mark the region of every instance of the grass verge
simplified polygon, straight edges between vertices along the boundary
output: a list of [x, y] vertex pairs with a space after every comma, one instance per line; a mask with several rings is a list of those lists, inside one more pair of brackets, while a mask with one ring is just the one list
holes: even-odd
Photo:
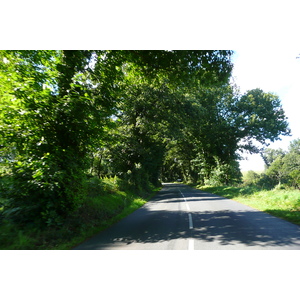
[[141, 193], [136, 193], [129, 189], [124, 188], [120, 189], [119, 183], [116, 178], [100, 180], [96, 178], [92, 178], [88, 184], [88, 194], [86, 200], [79, 209], [66, 219], [61, 226], [52, 227], [48, 227], [44, 229], [34, 228], [20, 228], [17, 225], [5, 220], [0, 220], [0, 249], [5, 250], [66, 250], [71, 249], [82, 242], [117, 222], [145, 204], [161, 188], [151, 188]]
[[198, 186], [197, 188], [207, 192], [215, 194], [231, 199], [235, 200], [241, 203], [257, 209], [259, 210], [281, 218], [296, 224], [300, 226], [300, 190], [283, 190], [277, 189], [269, 190], [259, 190], [259, 188], [253, 186], [239, 187], [234, 187], [222, 186], [218, 187], [204, 186]]

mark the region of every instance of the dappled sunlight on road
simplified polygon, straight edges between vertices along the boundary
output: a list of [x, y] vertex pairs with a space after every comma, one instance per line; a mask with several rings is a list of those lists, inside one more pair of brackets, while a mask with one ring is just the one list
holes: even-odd
[[[81, 245], [80, 249], [125, 249], [129, 245], [136, 249], [154, 249], [169, 245], [179, 240], [185, 242], [183, 249], [187, 249], [187, 241], [192, 239], [196, 249], [283, 249], [290, 248], [300, 249], [300, 227], [262, 212], [256, 210], [231, 200], [190, 188], [183, 185], [166, 186], [149, 202], [129, 216], [110, 228]], [[189, 228], [189, 217], [192, 218], [193, 226]], [[188, 214], [185, 208], [187, 202], [190, 208]], [[185, 201], [182, 197], [184, 194]]]

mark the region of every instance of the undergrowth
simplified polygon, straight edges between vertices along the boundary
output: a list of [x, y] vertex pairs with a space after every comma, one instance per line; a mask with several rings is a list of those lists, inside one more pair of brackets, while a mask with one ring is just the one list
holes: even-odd
[[123, 218], [146, 203], [146, 202], [159, 188], [150, 187], [148, 191], [140, 193], [132, 190], [116, 177], [100, 179], [95, 177], [88, 180], [87, 185], [87, 193], [86, 198], [80, 207], [66, 218], [61, 226], [50, 226], [43, 229], [19, 226], [3, 218], [0, 218], [0, 249], [12, 250], [53, 249], [71, 249], [71, 248]]
[[271, 190], [263, 190], [255, 186], [243, 186], [239, 187], [221, 186], [217, 187], [207, 186], [198, 186], [199, 189], [222, 196], [227, 198], [232, 199], [249, 206], [265, 212], [277, 217], [284, 219], [293, 223], [300, 225], [300, 191], [292, 189], [283, 189], [279, 186]]

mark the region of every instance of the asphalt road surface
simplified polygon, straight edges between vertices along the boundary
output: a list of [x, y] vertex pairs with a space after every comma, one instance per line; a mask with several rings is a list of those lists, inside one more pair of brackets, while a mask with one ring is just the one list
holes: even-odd
[[212, 194], [198, 190], [182, 184], [164, 184], [162, 190], [153, 198], [142, 207], [114, 225], [74, 248], [74, 250], [96, 250], [100, 249], [113, 250], [228, 250], [249, 250], [253, 249], [262, 250], [287, 250], [300, 249], [300, 227], [288, 222], [231, 200]]

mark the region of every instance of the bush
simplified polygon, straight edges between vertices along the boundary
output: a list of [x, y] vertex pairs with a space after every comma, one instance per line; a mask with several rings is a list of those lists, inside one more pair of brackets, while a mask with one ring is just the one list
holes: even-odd
[[274, 188], [274, 190], [287, 190], [292, 188], [290, 187], [286, 184], [277, 184]]
[[265, 189], [269, 190], [273, 188], [276, 184], [276, 182], [269, 176], [264, 173], [259, 174], [253, 171], [248, 171], [244, 176], [243, 180], [244, 182], [244, 186], [254, 186], [258, 188], [259, 189]]
[[[125, 182], [116, 177], [99, 179], [96, 177], [87, 179], [86, 183], [87, 195], [84, 202], [80, 206], [61, 221], [62, 225], [38, 227], [39, 226], [22, 226], [18, 223], [11, 222], [11, 219], [5, 218], [0, 226], [0, 249], [68, 249], [78, 243], [95, 234], [109, 225], [127, 215], [145, 203], [139, 196], [129, 191], [120, 191], [119, 186]], [[145, 198], [151, 194], [148, 192]]]
[[79, 206], [84, 200], [86, 193], [85, 184], [84, 186], [85, 174], [79, 169], [76, 170], [71, 168], [67, 171], [59, 167], [59, 163], [49, 154], [47, 154], [39, 160], [27, 159], [29, 160], [20, 160], [14, 163], [12, 169], [12, 175], [9, 182], [5, 187], [5, 195], [8, 200], [5, 206], [5, 214], [6, 218], [23, 225], [46, 226], [61, 226], [65, 217]]

